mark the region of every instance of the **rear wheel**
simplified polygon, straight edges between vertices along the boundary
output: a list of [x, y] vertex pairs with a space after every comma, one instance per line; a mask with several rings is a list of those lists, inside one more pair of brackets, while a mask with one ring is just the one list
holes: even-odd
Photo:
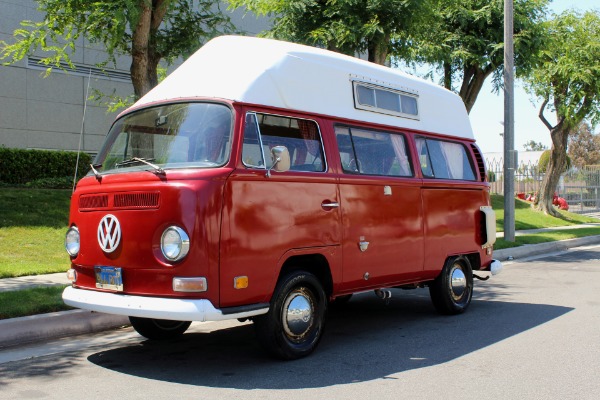
[[134, 329], [141, 335], [152, 340], [164, 340], [174, 338], [183, 334], [187, 330], [191, 323], [191, 321], [179, 321], [142, 318], [129, 316], [129, 319]]
[[258, 339], [262, 346], [274, 356], [287, 360], [300, 358], [308, 355], [315, 349], [322, 336], [327, 302], [325, 293], [319, 280], [312, 274], [302, 271], [294, 271], [279, 282], [271, 301], [271, 305], [268, 313], [254, 318], [254, 324]]
[[471, 301], [473, 288], [473, 278], [472, 269], [468, 259], [462, 256], [459, 256], [448, 259], [441, 273], [429, 287], [430, 295], [434, 306], [439, 313], [449, 315], [458, 314], [464, 312], [468, 307]]

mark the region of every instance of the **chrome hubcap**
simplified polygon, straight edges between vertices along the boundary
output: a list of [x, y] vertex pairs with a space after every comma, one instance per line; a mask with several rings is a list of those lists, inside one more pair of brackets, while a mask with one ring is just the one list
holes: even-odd
[[455, 300], [457, 300], [461, 298], [467, 289], [467, 280], [465, 274], [459, 266], [454, 266], [451, 272], [451, 276], [450, 283], [452, 295]]
[[302, 288], [291, 293], [285, 301], [283, 309], [283, 327], [285, 332], [290, 339], [294, 341], [302, 340], [303, 336], [308, 332], [313, 324], [313, 307], [310, 295], [306, 293], [306, 289]]

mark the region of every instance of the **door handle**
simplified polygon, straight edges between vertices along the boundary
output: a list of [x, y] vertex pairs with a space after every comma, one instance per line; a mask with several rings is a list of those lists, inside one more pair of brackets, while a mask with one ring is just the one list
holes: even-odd
[[337, 208], [341, 205], [337, 202], [333, 202], [325, 201], [321, 204], [322, 208]]

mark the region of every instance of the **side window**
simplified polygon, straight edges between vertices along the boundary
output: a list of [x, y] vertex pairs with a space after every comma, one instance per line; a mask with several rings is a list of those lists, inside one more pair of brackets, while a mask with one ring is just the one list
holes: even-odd
[[431, 163], [425, 139], [421, 138], [416, 138], [417, 151], [419, 155], [419, 161], [423, 175], [426, 177], [434, 177], [433, 171], [431, 165]]
[[402, 117], [414, 119], [419, 119], [418, 104], [418, 94], [415, 92], [411, 93], [393, 89], [359, 81], [354, 81], [353, 85], [355, 92], [355, 108], [363, 110], [375, 112]]
[[457, 180], [475, 180], [475, 174], [467, 152], [464, 146], [459, 143], [431, 139], [421, 138], [416, 138], [416, 144], [419, 155], [421, 168], [424, 176], [433, 178]]
[[285, 146], [290, 154], [291, 164], [290, 171], [304, 171], [321, 172], [325, 171], [325, 161], [319, 128], [315, 121], [257, 113], [247, 113], [246, 118], [242, 156], [243, 163], [249, 168], [270, 168], [272, 163], [270, 155], [272, 147], [279, 146]]
[[413, 176], [412, 171], [407, 153], [405, 137], [403, 135], [336, 125], [335, 131], [343, 169], [347, 172], [373, 175], [396, 176]]
[[261, 168], [265, 168], [265, 161], [263, 157], [262, 146], [260, 139], [257, 119], [255, 113], [248, 113], [245, 118], [244, 139], [243, 143], [242, 158], [244, 164], [249, 167]]

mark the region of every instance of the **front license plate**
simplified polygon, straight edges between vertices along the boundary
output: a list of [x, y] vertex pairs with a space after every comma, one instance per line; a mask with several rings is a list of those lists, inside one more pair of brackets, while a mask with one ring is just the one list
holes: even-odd
[[98, 288], [119, 291], [123, 291], [122, 268], [101, 266], [95, 267], [96, 287]]

